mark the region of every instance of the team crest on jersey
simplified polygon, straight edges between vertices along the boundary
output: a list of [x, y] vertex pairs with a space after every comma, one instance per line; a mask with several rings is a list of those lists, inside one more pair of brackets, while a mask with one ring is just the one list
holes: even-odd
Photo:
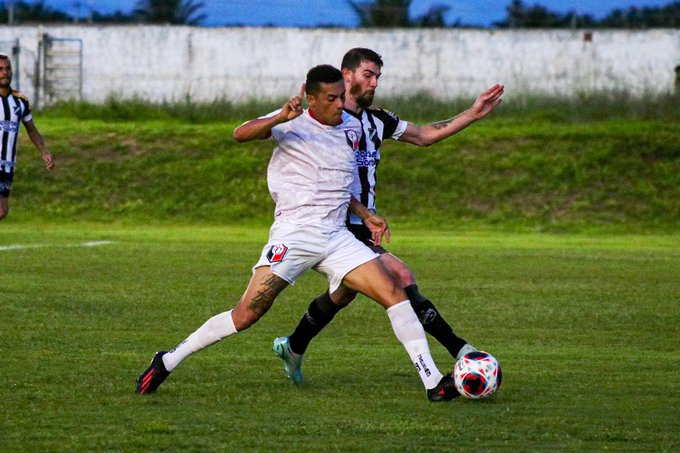
[[381, 141], [379, 137], [378, 138], [378, 133], [376, 129], [372, 127], [368, 127], [368, 136], [370, 140], [374, 145], [376, 149], [380, 147], [381, 143]]
[[283, 244], [276, 244], [272, 246], [267, 254], [267, 258], [270, 263], [281, 262], [284, 258], [289, 248]]
[[358, 150], [359, 146], [359, 134], [354, 130], [347, 130], [345, 131], [346, 139], [348, 144], [352, 149], [354, 151]]
[[377, 131], [375, 128], [371, 127], [370, 127], [366, 130], [368, 130], [368, 133], [369, 139], [374, 142], [377, 136]]

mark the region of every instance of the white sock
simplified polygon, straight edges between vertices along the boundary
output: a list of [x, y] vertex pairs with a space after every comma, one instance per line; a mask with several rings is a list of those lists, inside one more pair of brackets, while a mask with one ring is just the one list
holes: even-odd
[[443, 376], [438, 369], [431, 356], [428, 343], [425, 336], [425, 332], [414, 311], [409, 300], [406, 300], [387, 309], [387, 313], [390, 319], [395, 334], [399, 340], [404, 346], [416, 368], [423, 383], [426, 389], [431, 389], [437, 386]]
[[163, 362], [167, 370], [171, 371], [190, 355], [211, 345], [237, 332], [231, 314], [232, 310], [214, 316], [207, 321], [198, 329], [176, 347], [163, 356]]

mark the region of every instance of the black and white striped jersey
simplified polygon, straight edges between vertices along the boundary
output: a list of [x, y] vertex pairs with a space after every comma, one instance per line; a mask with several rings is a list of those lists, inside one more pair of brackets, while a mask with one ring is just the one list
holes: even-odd
[[10, 89], [8, 96], [0, 96], [1, 103], [0, 110], [0, 172], [13, 173], [16, 164], [17, 152], [17, 147], [21, 123], [32, 119], [28, 98], [17, 91]]
[[[389, 139], [398, 140], [406, 129], [408, 122], [400, 120], [398, 116], [387, 110], [374, 107], [362, 110], [360, 114], [347, 110], [346, 111], [360, 120], [362, 127], [362, 131], [359, 144], [359, 148], [355, 153], [355, 162], [356, 170], [353, 194], [358, 200], [372, 211], [376, 213], [375, 190], [377, 179], [376, 171], [380, 160], [380, 147], [384, 140]], [[361, 218], [351, 213], [348, 220], [353, 224], [362, 224]]]

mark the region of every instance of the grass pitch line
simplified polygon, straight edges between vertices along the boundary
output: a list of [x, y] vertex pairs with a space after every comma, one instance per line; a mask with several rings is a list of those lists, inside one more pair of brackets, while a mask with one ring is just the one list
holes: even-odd
[[42, 248], [53, 247], [63, 248], [82, 247], [95, 247], [114, 244], [117, 241], [88, 241], [81, 243], [74, 243], [61, 245], [53, 244], [22, 244], [4, 245], [0, 245], [0, 251], [6, 251], [28, 249]]

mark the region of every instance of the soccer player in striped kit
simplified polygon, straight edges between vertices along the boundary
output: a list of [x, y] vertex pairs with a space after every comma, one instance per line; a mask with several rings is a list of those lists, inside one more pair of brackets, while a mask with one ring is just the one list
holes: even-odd
[[17, 157], [17, 153], [20, 125], [22, 121], [30, 139], [42, 154], [42, 158], [48, 170], [52, 170], [54, 166], [54, 159], [47, 149], [42, 136], [33, 122], [28, 100], [25, 96], [11, 88], [12, 76], [12, 70], [11, 61], [8, 55], [0, 53], [0, 99], [1, 103], [0, 112], [0, 220], [4, 219], [9, 211], [9, 197], [12, 186]]
[[[343, 58], [342, 69], [347, 95], [344, 110], [362, 123], [362, 132], [355, 158], [356, 173], [354, 196], [372, 212], [376, 213], [375, 200], [376, 172], [380, 157], [380, 145], [387, 139], [394, 139], [420, 146], [429, 146], [453, 135], [486, 116], [501, 102], [504, 86], [498, 83], [480, 95], [471, 108], [450, 119], [425, 125], [418, 125], [402, 120], [392, 112], [372, 106], [383, 63], [381, 56], [371, 49], [355, 48], [348, 51]], [[442, 344], [455, 359], [477, 349], [456, 335], [431, 301], [420, 293], [413, 273], [405, 263], [372, 240], [370, 233], [357, 217], [349, 213], [348, 228], [359, 239], [380, 255], [379, 260], [395, 277], [406, 293], [425, 330]], [[349, 304], [356, 296], [356, 292], [345, 288], [331, 294], [327, 292], [315, 298], [290, 337], [279, 337], [274, 341], [273, 350], [283, 360], [285, 374], [296, 383], [303, 382], [301, 370], [303, 355], [312, 339], [332, 320], [336, 313]]]

